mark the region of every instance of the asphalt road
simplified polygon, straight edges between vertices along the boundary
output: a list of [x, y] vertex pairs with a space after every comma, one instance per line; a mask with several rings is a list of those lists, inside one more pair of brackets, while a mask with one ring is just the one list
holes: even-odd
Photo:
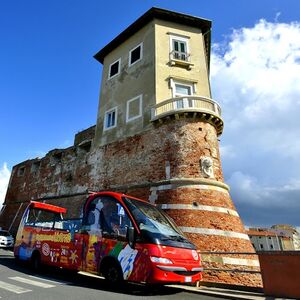
[[76, 300], [102, 299], [108, 300], [113, 299], [171, 299], [191, 299], [204, 300], [221, 299], [199, 294], [187, 292], [179, 288], [167, 287], [156, 288], [133, 284], [127, 284], [124, 288], [113, 287], [109, 287], [103, 279], [79, 274], [75, 274], [59, 269], [47, 268], [38, 274], [33, 273], [26, 265], [16, 265], [12, 251], [0, 249], [0, 299], [36, 300], [50, 300], [57, 299], [61, 300], [68, 299]]

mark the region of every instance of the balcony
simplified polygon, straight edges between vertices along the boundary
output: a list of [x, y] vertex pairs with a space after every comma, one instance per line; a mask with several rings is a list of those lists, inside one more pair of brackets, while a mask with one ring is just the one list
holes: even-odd
[[157, 104], [152, 108], [151, 115], [151, 122], [160, 121], [164, 119], [169, 119], [173, 117], [177, 119], [181, 117], [187, 117], [198, 118], [203, 121], [208, 122], [215, 126], [218, 135], [222, 134], [223, 128], [223, 121], [221, 117], [221, 109], [218, 103], [211, 99], [206, 97], [196, 96], [186, 96], [182, 97], [178, 97], [169, 99], [164, 101]]
[[180, 66], [185, 67], [190, 70], [193, 65], [191, 62], [190, 58], [190, 54], [186, 52], [177, 51], [173, 50], [174, 51], [170, 52], [170, 65], [173, 66]]

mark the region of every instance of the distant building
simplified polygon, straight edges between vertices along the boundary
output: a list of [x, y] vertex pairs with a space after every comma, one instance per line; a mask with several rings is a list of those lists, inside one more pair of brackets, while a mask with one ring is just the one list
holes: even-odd
[[297, 250], [296, 248], [295, 250], [293, 239], [289, 237], [284, 236], [280, 236], [280, 239], [282, 250], [285, 251]]
[[294, 250], [300, 250], [300, 236], [299, 232], [295, 228], [290, 225], [284, 224], [279, 224], [277, 225], [273, 225], [270, 230], [274, 232], [278, 235], [280, 235], [291, 239], [293, 244]]
[[256, 251], [283, 251], [300, 250], [300, 238], [299, 234], [296, 229], [289, 225], [275, 225], [270, 228], [249, 228], [248, 233], [250, 239], [252, 244]]
[[280, 242], [278, 236], [273, 232], [272, 232], [265, 228], [250, 228], [248, 232], [248, 234], [252, 244], [256, 251], [264, 251], [281, 250]]

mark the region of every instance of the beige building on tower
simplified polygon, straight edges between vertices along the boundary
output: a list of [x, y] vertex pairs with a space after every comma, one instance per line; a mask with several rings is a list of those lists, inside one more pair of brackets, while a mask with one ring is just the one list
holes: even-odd
[[159, 9], [152, 9], [145, 14], [130, 26], [95, 55], [96, 59], [103, 64], [102, 80], [95, 141], [96, 145], [103, 145], [127, 136], [134, 135], [143, 131], [152, 129], [152, 123], [164, 116], [171, 116], [177, 113], [193, 113], [196, 117], [198, 112], [208, 112], [211, 121], [217, 125], [219, 135], [222, 131], [223, 124], [220, 114], [220, 108], [216, 102], [211, 99], [209, 78], [210, 40], [211, 21]]

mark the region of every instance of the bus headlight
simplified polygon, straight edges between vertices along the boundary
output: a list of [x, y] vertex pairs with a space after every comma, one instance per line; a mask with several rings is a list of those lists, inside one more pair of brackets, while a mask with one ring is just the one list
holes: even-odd
[[154, 263], [170, 264], [173, 264], [171, 260], [167, 258], [160, 257], [150, 256], [150, 260]]
[[199, 260], [199, 256], [196, 250], [192, 250], [192, 255], [194, 259], [195, 260]]

